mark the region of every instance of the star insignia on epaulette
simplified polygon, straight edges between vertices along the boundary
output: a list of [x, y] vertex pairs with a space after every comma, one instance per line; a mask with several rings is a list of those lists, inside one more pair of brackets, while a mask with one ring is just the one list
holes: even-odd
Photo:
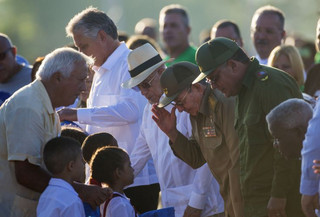
[[166, 96], [168, 94], [168, 90], [169, 89], [165, 88], [163, 90]]

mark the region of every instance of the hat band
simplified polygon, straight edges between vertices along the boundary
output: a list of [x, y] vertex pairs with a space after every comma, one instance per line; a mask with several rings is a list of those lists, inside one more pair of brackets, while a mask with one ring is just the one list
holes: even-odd
[[147, 69], [158, 63], [162, 61], [162, 59], [159, 54], [158, 55], [153, 57], [137, 67], [131, 70], [129, 70], [131, 77], [135, 77], [136, 76]]

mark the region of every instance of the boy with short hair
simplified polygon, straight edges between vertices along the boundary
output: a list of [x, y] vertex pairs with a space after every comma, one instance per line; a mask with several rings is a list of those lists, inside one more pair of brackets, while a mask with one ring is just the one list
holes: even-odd
[[37, 217], [67, 217], [72, 216], [83, 217], [85, 216], [83, 204], [77, 193], [71, 185], [75, 181], [82, 180], [84, 175], [84, 163], [79, 142], [71, 138], [65, 137], [56, 137], [48, 142], [45, 146], [43, 154], [44, 162], [48, 170], [52, 175], [49, 184], [45, 190], [41, 195], [37, 209]]

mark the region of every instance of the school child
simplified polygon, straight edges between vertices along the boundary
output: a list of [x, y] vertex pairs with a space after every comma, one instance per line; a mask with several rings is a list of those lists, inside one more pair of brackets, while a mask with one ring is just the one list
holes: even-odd
[[134, 179], [133, 170], [128, 154], [122, 149], [117, 147], [106, 147], [98, 150], [93, 157], [90, 165], [91, 167], [91, 177], [104, 185], [108, 185], [114, 192], [113, 197], [104, 203], [103, 211], [101, 214], [102, 217], [133, 217], [137, 216], [134, 208], [131, 204], [129, 199], [125, 195], [123, 191], [124, 187], [132, 184]]
[[82, 180], [84, 176], [84, 163], [79, 142], [69, 137], [58, 137], [51, 140], [45, 145], [43, 153], [44, 162], [48, 170], [52, 176], [47, 187], [43, 193], [41, 194], [37, 208], [37, 217], [68, 217], [72, 216], [83, 217], [85, 216], [84, 210], [82, 202], [77, 193], [72, 186], [73, 182], [76, 181]]

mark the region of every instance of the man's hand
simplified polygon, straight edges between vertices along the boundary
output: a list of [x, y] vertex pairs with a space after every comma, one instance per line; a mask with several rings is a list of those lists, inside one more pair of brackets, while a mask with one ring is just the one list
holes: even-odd
[[183, 217], [200, 217], [202, 212], [202, 210], [200, 209], [198, 209], [191, 207], [188, 205], [185, 210], [184, 213]]
[[61, 109], [57, 112], [59, 116], [60, 120], [61, 121], [65, 121], [63, 120], [70, 121], [77, 121], [77, 109], [64, 108], [62, 109]]
[[302, 195], [301, 202], [302, 209], [306, 217], [317, 217], [315, 213], [315, 209], [319, 209], [319, 197], [317, 192], [315, 195]]
[[286, 198], [279, 198], [271, 197], [269, 200], [267, 208], [268, 212], [268, 217], [287, 217], [285, 210], [286, 202]]
[[112, 197], [112, 192], [111, 188], [102, 188], [98, 186], [92, 185], [87, 185], [80, 183], [74, 182], [73, 186], [79, 195], [82, 201], [89, 203], [92, 208], [95, 208], [104, 202], [108, 199]]
[[176, 128], [176, 117], [175, 112], [176, 108], [174, 106], [172, 109], [170, 114], [166, 109], [157, 107], [157, 104], [153, 104], [151, 111], [152, 111], [154, 115], [153, 114], [152, 118], [156, 123], [161, 130], [169, 137], [172, 142], [175, 142], [175, 140], [178, 134], [178, 130]]

